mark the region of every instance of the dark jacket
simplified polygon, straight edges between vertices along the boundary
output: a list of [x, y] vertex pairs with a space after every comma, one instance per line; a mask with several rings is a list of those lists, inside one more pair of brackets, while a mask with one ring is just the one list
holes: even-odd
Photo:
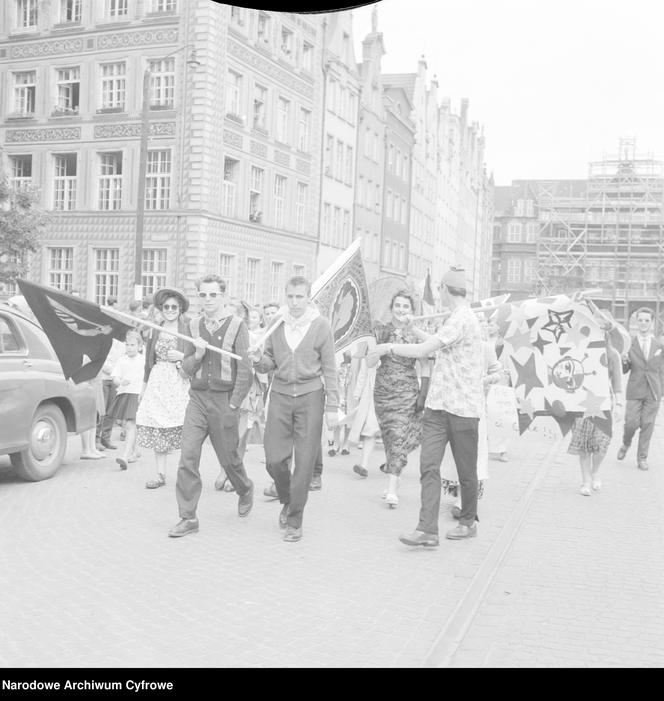
[[[155, 347], [159, 332], [154, 329], [149, 329], [150, 333], [145, 350], [145, 361], [144, 382], [147, 382], [151, 371], [156, 362], [156, 352]], [[189, 336], [189, 319], [184, 315], [180, 315], [178, 322], [178, 332]], [[185, 340], [176, 337], [177, 344], [175, 349], [184, 353], [185, 347]]]
[[649, 359], [645, 359], [638, 336], [633, 338], [628, 354], [627, 361], [623, 360], [623, 372], [630, 372], [625, 395], [625, 399], [644, 399], [652, 397], [657, 401], [661, 400], [664, 381], [664, 347], [654, 336], [650, 340]]

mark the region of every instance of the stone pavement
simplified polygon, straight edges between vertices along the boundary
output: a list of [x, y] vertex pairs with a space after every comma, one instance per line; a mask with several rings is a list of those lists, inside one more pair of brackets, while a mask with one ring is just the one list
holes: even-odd
[[[51, 481], [24, 484], [8, 473], [0, 473], [0, 589], [0, 667], [106, 667], [343, 666], [366, 667], [435, 665], [458, 611], [506, 535], [513, 539], [511, 550], [486, 579], [490, 591], [478, 601], [461, 638], [448, 648], [453, 665], [571, 664], [569, 650], [604, 651], [631, 645], [623, 661], [643, 650], [642, 664], [653, 664], [661, 651], [662, 611], [656, 595], [662, 578], [662, 483], [656, 464], [648, 474], [607, 459], [604, 492], [589, 499], [579, 496], [575, 462], [570, 455], [548, 467], [558, 447], [549, 419], [539, 419], [513, 446], [510, 463], [491, 462], [485, 497], [480, 503], [479, 537], [465, 542], [442, 540], [439, 549], [409, 549], [396, 539], [416, 526], [419, 506], [418, 455], [414, 454], [403, 476], [398, 509], [390, 511], [380, 498], [385, 478], [376, 468], [382, 461], [382, 450], [373, 455], [369, 478], [361, 481], [351, 471], [359, 452], [325, 459], [322, 492], [312, 492], [305, 512], [303, 541], [284, 544], [277, 523], [278, 503], [265, 500], [261, 491], [269, 482], [259, 446], [250, 446], [246, 466], [257, 487], [254, 511], [244, 520], [236, 515], [237, 496], [213, 490], [217, 467], [208, 444], [203, 454], [203, 492], [199, 507], [200, 533], [170, 540], [166, 531], [178, 521], [174, 490], [175, 458], [171, 464], [168, 486], [151, 492], [143, 487], [153, 470], [149, 453], [122, 473], [111, 459], [79, 461], [80, 439], [71, 437], [66, 464]], [[447, 498], [441, 511], [441, 533], [453, 526]], [[529, 507], [514, 534], [508, 533], [513, 517], [525, 505]], [[576, 646], [566, 646], [565, 630], [578, 637]], [[609, 642], [607, 630], [621, 629], [621, 638]], [[602, 623], [596, 635], [589, 621]], [[636, 506], [646, 518], [635, 519]]]
[[589, 498], [578, 494], [578, 459], [560, 452], [534, 494], [525, 519], [452, 660], [452, 666], [610, 667], [659, 667], [664, 665], [664, 465], [664, 412], [660, 412], [650, 452], [650, 471], [636, 470], [635, 443], [623, 462], [616, 460], [621, 434], [615, 436], [602, 467], [603, 489]]

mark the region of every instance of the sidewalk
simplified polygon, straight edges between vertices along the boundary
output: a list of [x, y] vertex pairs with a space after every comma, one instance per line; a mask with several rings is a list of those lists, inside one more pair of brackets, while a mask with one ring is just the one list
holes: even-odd
[[[143, 487], [153, 470], [150, 454], [121, 473], [112, 459], [79, 462], [80, 440], [72, 437], [67, 463], [53, 480], [30, 484], [0, 477], [0, 509], [5, 518], [0, 540], [1, 629], [0, 666], [166, 667], [173, 666], [420, 666], [425, 662], [443, 624], [466, 589], [538, 465], [555, 443], [530, 430], [513, 446], [510, 463], [490, 462], [491, 478], [480, 506], [479, 538], [461, 542], [443, 539], [438, 549], [410, 549], [398, 542], [398, 534], [416, 527], [419, 507], [418, 455], [414, 454], [403, 476], [398, 510], [388, 510], [380, 497], [386, 478], [376, 469], [382, 460], [382, 450], [373, 455], [369, 479], [359, 480], [351, 470], [360, 453], [325, 459], [322, 492], [311, 493], [305, 513], [303, 541], [285, 544], [277, 524], [279, 504], [262, 498], [262, 490], [269, 482], [259, 446], [250, 447], [246, 466], [257, 487], [254, 510], [246, 520], [236, 516], [237, 495], [213, 491], [217, 467], [208, 443], [205, 448], [202, 472], [205, 485], [199, 506], [200, 532], [178, 540], [167, 538], [167, 530], [178, 521], [174, 489], [175, 461], [171, 461], [168, 486], [151, 492]], [[441, 514], [441, 534], [454, 525], [447, 500]]]
[[454, 658], [453, 666], [545, 667], [576, 666], [652, 667], [664, 665], [664, 478], [664, 416], [661, 410], [651, 446], [648, 472], [637, 471], [635, 444], [622, 463], [616, 459], [622, 432], [615, 435], [602, 468], [603, 489], [589, 498], [579, 495], [578, 458], [561, 453], [532, 499], [528, 514]]

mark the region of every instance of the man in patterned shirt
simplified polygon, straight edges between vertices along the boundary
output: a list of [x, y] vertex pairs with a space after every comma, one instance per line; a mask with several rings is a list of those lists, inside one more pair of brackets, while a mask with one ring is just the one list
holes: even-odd
[[465, 270], [454, 267], [443, 276], [440, 287], [442, 303], [451, 309], [451, 314], [433, 336], [418, 329], [413, 329], [422, 342], [415, 344], [384, 344], [373, 351], [382, 354], [389, 353], [405, 357], [425, 357], [435, 352], [436, 358], [425, 406], [420, 464], [421, 480], [421, 506], [419, 524], [414, 532], [400, 536], [401, 542], [413, 546], [435, 546], [439, 545], [438, 524], [441, 490], [440, 468], [446, 447], [450, 443], [458, 472], [462, 504], [458, 526], [445, 535], [451, 539], [464, 539], [476, 535], [478, 489], [477, 466], [479, 419], [483, 403], [481, 338], [479, 321], [466, 300]]

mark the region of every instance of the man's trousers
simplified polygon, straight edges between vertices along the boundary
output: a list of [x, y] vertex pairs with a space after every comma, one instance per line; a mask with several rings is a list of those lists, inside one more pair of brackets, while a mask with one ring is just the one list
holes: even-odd
[[430, 534], [438, 534], [438, 521], [441, 493], [441, 483], [440, 468], [447, 444], [450, 443], [458, 474], [461, 494], [461, 514], [459, 520], [460, 525], [472, 526], [477, 519], [478, 481], [477, 475], [478, 431], [479, 418], [457, 416], [446, 411], [426, 408], [423, 419], [423, 435], [420, 459], [421, 503], [420, 518], [417, 530]]
[[176, 494], [180, 517], [186, 519], [194, 519], [202, 488], [199, 466], [202, 446], [208, 435], [220, 465], [224, 467], [228, 477], [237, 494], [241, 496], [246, 493], [252, 484], [248, 477], [238, 452], [239, 436], [239, 410], [233, 411], [229, 406], [230, 392], [192, 389], [185, 414], [182, 435], [182, 446], [177, 475]]
[[653, 433], [655, 422], [659, 407], [659, 402], [655, 400], [651, 395], [647, 398], [643, 399], [630, 399], [626, 400], [626, 406], [624, 426], [623, 443], [626, 447], [630, 446], [634, 435], [637, 429], [640, 429], [637, 456], [640, 459], [646, 459], [648, 455], [650, 441]]
[[[264, 444], [267, 470], [274, 481], [280, 503], [289, 505], [287, 521], [289, 526], [300, 529], [316, 460], [321, 446], [324, 404], [324, 390], [320, 389], [297, 397], [271, 392], [264, 438]], [[292, 455], [293, 459], [293, 471], [292, 476], [289, 467]]]
[[[105, 415], [99, 417], [96, 429], [96, 437], [97, 441], [102, 441], [110, 442], [112, 430], [115, 420], [111, 417]], [[113, 401], [116, 395], [117, 390], [112, 380], [104, 380], [102, 382], [104, 400], [106, 412], [108, 412]]]

